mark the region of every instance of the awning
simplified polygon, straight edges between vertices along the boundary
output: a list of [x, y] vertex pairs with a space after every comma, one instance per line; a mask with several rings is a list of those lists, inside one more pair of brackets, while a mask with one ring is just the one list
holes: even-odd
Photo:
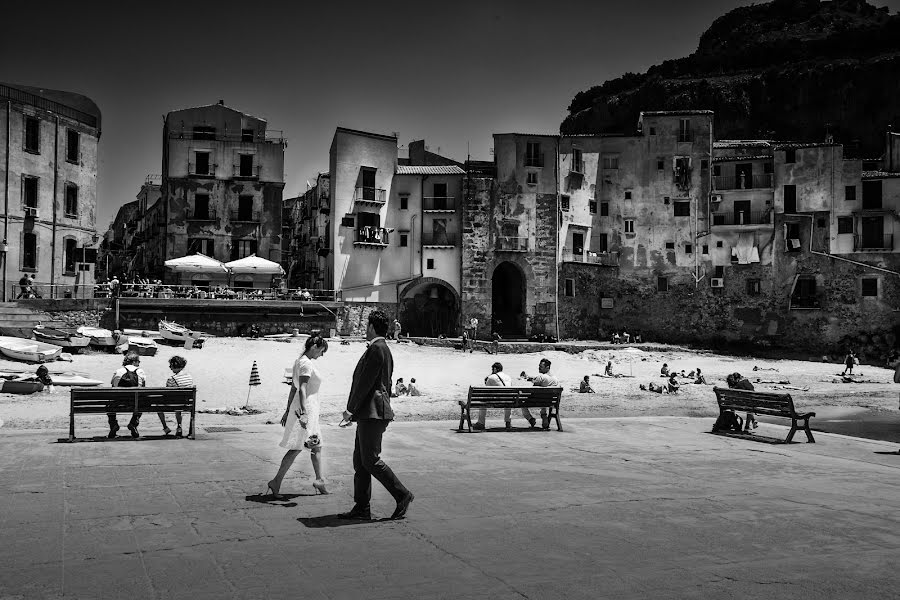
[[213, 258], [207, 256], [201, 253], [165, 261], [164, 265], [176, 272], [199, 273], [228, 273], [228, 267], [221, 262]]
[[229, 262], [224, 265], [235, 274], [249, 274], [272, 275], [284, 275], [284, 270], [278, 263], [262, 258], [253, 254], [244, 258]]

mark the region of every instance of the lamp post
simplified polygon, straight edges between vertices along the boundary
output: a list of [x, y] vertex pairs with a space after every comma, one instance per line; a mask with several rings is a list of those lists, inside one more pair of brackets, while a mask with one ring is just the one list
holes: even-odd
[[2, 260], [2, 301], [7, 302], [6, 261], [8, 249], [8, 244], [6, 239], [4, 238], [0, 244], [0, 260]]

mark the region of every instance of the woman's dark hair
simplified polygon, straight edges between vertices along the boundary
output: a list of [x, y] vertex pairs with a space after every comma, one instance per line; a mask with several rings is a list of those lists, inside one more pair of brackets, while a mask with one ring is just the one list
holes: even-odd
[[172, 370], [179, 369], [183, 369], [187, 363], [186, 359], [179, 355], [175, 355], [170, 358], [168, 362], [169, 366]]
[[327, 341], [323, 338], [321, 334], [311, 334], [307, 339], [305, 343], [305, 352], [309, 350], [313, 347], [319, 348], [323, 348], [323, 352], [327, 351], [328, 347]]
[[382, 310], [376, 310], [369, 314], [368, 323], [372, 325], [374, 330], [377, 335], [382, 336], [386, 335], [388, 331], [390, 322], [387, 315]]

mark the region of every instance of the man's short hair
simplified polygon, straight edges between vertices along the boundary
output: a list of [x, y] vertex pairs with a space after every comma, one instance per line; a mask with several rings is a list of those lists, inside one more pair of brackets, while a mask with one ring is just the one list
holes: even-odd
[[492, 368], [497, 370], [498, 371], [502, 371], [503, 369], [503, 365], [499, 362], [495, 362], [494, 364], [493, 362]]
[[390, 322], [388, 317], [382, 310], [375, 310], [369, 314], [368, 323], [372, 325], [374, 330], [377, 335], [382, 336], [386, 335], [388, 331]]
[[552, 364], [550, 360], [545, 358], [542, 358], [539, 363], [540, 364], [546, 364], [548, 368], [552, 365], [550, 364]]

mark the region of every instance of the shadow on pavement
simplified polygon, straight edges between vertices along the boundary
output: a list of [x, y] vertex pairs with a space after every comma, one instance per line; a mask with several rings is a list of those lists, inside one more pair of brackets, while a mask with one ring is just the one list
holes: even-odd
[[361, 520], [355, 520], [340, 519], [337, 514], [314, 517], [301, 517], [297, 519], [300, 523], [309, 528], [332, 528], [352, 525], [365, 524], [371, 524], [389, 521], [393, 520], [386, 517], [381, 519]]
[[259, 503], [286, 508], [291, 508], [299, 505], [295, 502], [289, 501], [298, 497], [310, 495], [311, 494], [280, 494], [280, 498], [275, 498], [270, 494], [253, 494], [245, 497], [246, 501]]
[[188, 439], [186, 435], [182, 437], [177, 437], [173, 435], [147, 435], [141, 434], [139, 438], [134, 438], [127, 434], [119, 435], [114, 438], [107, 438], [106, 435], [86, 437], [79, 437], [73, 440], [69, 440], [69, 438], [57, 438], [56, 443], [72, 443], [95, 442], [137, 442], [144, 441], [167, 440], [175, 441], [182, 440], [196, 441]]

